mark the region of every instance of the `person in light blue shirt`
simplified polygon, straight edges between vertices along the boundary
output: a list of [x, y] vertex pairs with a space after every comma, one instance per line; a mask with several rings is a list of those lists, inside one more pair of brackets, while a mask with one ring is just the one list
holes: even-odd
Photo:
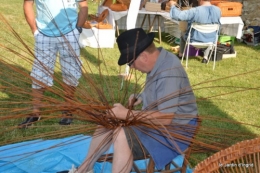
[[[188, 24], [186, 33], [181, 37], [180, 42], [180, 46], [179, 57], [181, 57], [184, 52], [184, 48], [185, 44], [191, 24], [195, 22], [197, 23], [206, 24], [220, 24], [221, 11], [217, 6], [213, 6], [210, 2], [210, 0], [198, 0], [200, 5], [200, 6], [186, 10], [182, 11], [178, 8], [176, 6], [177, 3], [173, 1], [169, 1], [168, 5], [171, 6], [170, 14], [171, 18], [172, 18], [179, 21], [187, 21]], [[191, 36], [191, 42], [214, 42], [216, 33], [215, 32], [211, 33], [204, 34], [197, 31], [194, 31]], [[204, 57], [202, 61], [204, 63], [208, 62], [207, 61], [207, 56], [210, 50], [211, 49], [207, 49], [204, 54]]]
[[42, 33], [47, 36], [54, 37], [61, 36], [70, 32], [74, 29], [75, 29], [78, 21], [78, 15], [77, 8], [78, 10], [78, 5], [76, 0], [58, 0], [60, 1], [47, 0], [41, 1], [43, 0], [35, 0], [36, 9], [36, 23], [38, 31]]
[[[83, 26], [87, 18], [88, 13], [88, 9], [86, 0], [24, 0], [24, 12], [26, 20], [31, 29], [32, 34], [34, 35], [35, 43], [35, 58], [31, 72], [32, 82], [32, 93], [33, 109], [31, 114], [26, 119], [26, 120], [19, 124], [19, 128], [25, 128], [40, 119], [40, 106], [44, 91], [53, 85], [53, 76], [56, 59], [59, 54], [61, 70], [64, 84], [64, 94], [65, 102], [68, 102], [73, 99], [75, 89], [78, 84], [78, 79], [82, 76], [81, 67], [81, 62], [79, 58], [80, 54], [80, 49], [78, 41]], [[72, 118], [62, 118], [59, 123], [62, 125], [67, 125], [72, 122]], [[64, 109], [63, 114], [64, 116], [73, 115], [68, 111]], [[34, 2], [36, 7], [36, 17], [34, 11]]]

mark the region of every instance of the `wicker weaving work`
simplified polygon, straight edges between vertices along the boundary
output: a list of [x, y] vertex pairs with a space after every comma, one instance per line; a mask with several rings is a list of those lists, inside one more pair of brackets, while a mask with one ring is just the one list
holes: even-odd
[[260, 137], [255, 139], [242, 141], [230, 147], [220, 151], [217, 153], [211, 156], [197, 165], [194, 170], [194, 173], [259, 173], [260, 171]]
[[95, 27], [99, 29], [111, 29], [114, 27], [112, 25], [108, 23], [108, 22], [106, 18], [103, 22], [99, 22]]
[[83, 26], [83, 28], [88, 29], [93, 28], [91, 27], [96, 27], [100, 29], [111, 29], [113, 28], [111, 24], [109, 24], [106, 18], [108, 16], [109, 12], [108, 8], [107, 10], [106, 8], [99, 16], [91, 15], [90, 13], [89, 17], [92, 19], [90, 21], [86, 21]]

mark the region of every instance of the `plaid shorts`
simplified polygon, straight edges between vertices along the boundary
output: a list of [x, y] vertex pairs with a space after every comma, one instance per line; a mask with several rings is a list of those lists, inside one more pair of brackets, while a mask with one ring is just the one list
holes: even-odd
[[[32, 68], [31, 75], [33, 81], [32, 88], [38, 89], [43, 87], [52, 86], [53, 84], [53, 77], [56, 60], [59, 54], [60, 67], [62, 75], [63, 82], [71, 86], [78, 86], [78, 79], [82, 76], [81, 66], [81, 62], [79, 58], [80, 54], [80, 47], [78, 42], [80, 33], [75, 29], [61, 37], [50, 37], [46, 36], [41, 33], [35, 34], [35, 55], [36, 57]], [[56, 78], [55, 80], [59, 81]]]

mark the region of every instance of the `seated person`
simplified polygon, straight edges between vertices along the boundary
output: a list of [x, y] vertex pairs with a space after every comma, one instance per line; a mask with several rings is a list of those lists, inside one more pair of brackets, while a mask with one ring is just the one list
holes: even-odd
[[[180, 140], [171, 140], [154, 128], [149, 130], [145, 125], [150, 124], [162, 129], [168, 128], [171, 133], [176, 126], [188, 127], [190, 131], [192, 125], [196, 129], [197, 123], [197, 106], [194, 94], [191, 88], [188, 77], [178, 58], [173, 54], [162, 48], [156, 48], [153, 42], [154, 38], [154, 33], [147, 34], [142, 28], [135, 28], [124, 32], [117, 37], [117, 42], [121, 55], [118, 61], [119, 66], [126, 64], [137, 70], [147, 74], [146, 84], [140, 98], [133, 99], [135, 95], [131, 95], [129, 99], [130, 105], [143, 103], [142, 110], [129, 110], [119, 103], [114, 104], [113, 108], [109, 110], [117, 119], [130, 121], [129, 116], [131, 120], [141, 124], [132, 126], [121, 126], [111, 130], [100, 126], [94, 133], [87, 156], [83, 163], [75, 172], [82, 173], [93, 172], [93, 167], [95, 163], [113, 143], [114, 150], [112, 168], [112, 173], [130, 172], [134, 160], [142, 158], [149, 153], [153, 159], [158, 170], [161, 169], [167, 164], [171, 162], [180, 153], [178, 149], [174, 144], [179, 145], [182, 152], [189, 146], [189, 142], [184, 142]], [[184, 132], [179, 129], [177, 130], [190, 140], [193, 135], [192, 131]]]
[[[169, 1], [168, 5], [171, 6], [170, 15], [173, 19], [181, 21], [187, 21], [188, 25], [187, 30], [185, 34], [181, 36], [180, 43], [179, 57], [182, 57], [184, 50], [185, 44], [191, 24], [195, 22], [195, 23], [208, 24], [220, 24], [221, 11], [220, 10], [217, 6], [212, 5], [210, 2], [212, 0], [198, 0], [198, 1], [200, 5], [197, 7], [182, 11], [178, 8], [176, 6], [177, 3], [173, 1]], [[216, 33], [215, 32], [211, 33], [204, 34], [197, 31], [194, 31], [191, 36], [191, 42], [214, 42]], [[209, 53], [209, 51], [213, 48], [209, 47], [204, 51], [204, 56], [202, 62], [206, 64]]]

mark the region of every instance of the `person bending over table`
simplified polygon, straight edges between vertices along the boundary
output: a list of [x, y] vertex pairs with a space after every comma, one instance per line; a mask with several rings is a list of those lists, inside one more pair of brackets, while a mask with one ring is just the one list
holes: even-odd
[[[139, 116], [140, 120], [149, 123], [153, 122], [160, 125], [158, 127], [175, 127], [179, 125], [184, 127], [197, 125], [197, 106], [195, 97], [190, 85], [188, 77], [178, 58], [173, 54], [162, 48], [156, 48], [153, 42], [154, 38], [154, 33], [147, 33], [141, 28], [136, 28], [123, 32], [117, 39], [117, 43], [121, 54], [118, 63], [120, 66], [126, 64], [132, 68], [147, 74], [146, 84], [140, 98], [136, 98], [134, 105], [143, 104], [142, 110], [133, 110], [129, 113], [133, 116]], [[147, 130], [147, 127], [139, 126], [130, 126], [126, 127], [119, 127], [113, 132], [117, 132], [111, 140], [106, 137], [113, 134], [112, 130], [99, 127], [93, 136], [87, 156], [81, 166], [73, 172], [82, 173], [88, 173], [93, 172], [93, 168], [95, 163], [113, 143], [114, 150], [112, 168], [112, 173], [130, 172], [134, 160], [148, 154], [152, 157], [155, 162], [157, 169], [161, 169], [167, 164], [171, 162], [174, 158], [180, 154], [169, 139], [164, 137], [161, 133], [156, 130]], [[125, 120], [130, 110], [119, 103], [116, 103], [111, 110], [115, 116], [119, 119]], [[189, 141], [188, 143], [175, 140], [182, 152], [189, 146]], [[134, 100], [134, 93], [129, 97], [129, 103]], [[193, 136], [193, 132], [186, 132], [184, 136]], [[100, 150], [100, 144], [105, 141], [107, 144]], [[168, 114], [172, 118], [159, 118]], [[167, 142], [173, 148], [164, 146]], [[177, 115], [181, 116], [178, 119]], [[151, 107], [151, 105], [156, 105]]]
[[[179, 21], [187, 21], [188, 25], [185, 35], [182, 35], [180, 39], [180, 43], [179, 58], [181, 58], [184, 52], [184, 49], [189, 30], [190, 30], [191, 24], [195, 22], [197, 23], [206, 24], [220, 24], [220, 22], [221, 12], [219, 8], [215, 6], [210, 3], [211, 0], [198, 0], [200, 6], [192, 8], [191, 9], [182, 11], [178, 8], [176, 6], [177, 3], [173, 1], [169, 1], [167, 5], [171, 7], [170, 12], [170, 14], [171, 18], [172, 18]], [[214, 42], [216, 33], [215, 32], [211, 33], [206, 33], [208, 34], [197, 32], [199, 31], [193, 31], [191, 35], [191, 42]], [[202, 63], [207, 63], [207, 59], [210, 51], [213, 48], [210, 46], [205, 50], [203, 60], [202, 58]]]

